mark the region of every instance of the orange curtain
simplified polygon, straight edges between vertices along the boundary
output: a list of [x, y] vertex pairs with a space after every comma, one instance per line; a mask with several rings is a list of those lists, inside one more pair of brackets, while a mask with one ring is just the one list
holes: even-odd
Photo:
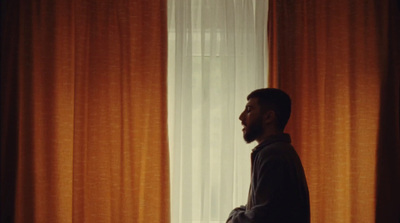
[[310, 192], [311, 212], [311, 221], [328, 223], [341, 222], [375, 222], [396, 223], [400, 221], [399, 188], [400, 171], [399, 94], [399, 12], [400, 4], [396, 1], [366, 1], [362, 0], [350, 1], [345, 0], [333, 1], [286, 1], [270, 0], [269, 28], [270, 60], [270, 86], [280, 88], [288, 92], [293, 99], [292, 116], [287, 129], [292, 136], [293, 143], [300, 155], [306, 172]]
[[167, 47], [166, 0], [142, 1], [138, 0], [120, 1], [105, 1], [23, 0], [17, 1], [2, 1], [2, 26], [1, 61], [1, 222], [169, 222], [169, 182], [167, 132], [166, 74]]

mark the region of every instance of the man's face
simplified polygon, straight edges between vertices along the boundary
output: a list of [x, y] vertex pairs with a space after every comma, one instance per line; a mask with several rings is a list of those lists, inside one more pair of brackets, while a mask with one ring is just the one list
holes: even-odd
[[248, 143], [252, 142], [261, 136], [264, 130], [263, 127], [262, 120], [262, 116], [260, 107], [258, 104], [258, 99], [256, 98], [250, 98], [248, 101], [244, 110], [239, 117], [239, 119], [244, 127], [242, 131], [243, 131], [243, 136], [246, 142]]

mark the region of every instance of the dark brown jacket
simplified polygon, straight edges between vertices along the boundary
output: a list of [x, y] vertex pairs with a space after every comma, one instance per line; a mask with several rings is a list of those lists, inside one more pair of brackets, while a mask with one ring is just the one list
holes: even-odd
[[309, 194], [306, 180], [302, 164], [296, 152], [292, 146], [290, 136], [286, 133], [269, 138], [254, 148], [251, 157], [251, 182], [249, 192], [247, 205], [236, 208], [231, 212], [227, 221], [232, 220], [233, 223], [310, 223], [310, 215]]

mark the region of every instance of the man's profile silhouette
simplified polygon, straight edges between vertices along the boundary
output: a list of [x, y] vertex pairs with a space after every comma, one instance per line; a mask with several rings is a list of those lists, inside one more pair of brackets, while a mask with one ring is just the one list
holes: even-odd
[[227, 223], [297, 223], [310, 223], [310, 209], [308, 188], [302, 164], [298, 155], [291, 144], [291, 140], [289, 135], [283, 132], [291, 113], [291, 101], [289, 96], [281, 90], [272, 88], [257, 89], [247, 96], [248, 101], [243, 112], [240, 114], [239, 119], [243, 126], [243, 136], [246, 142], [250, 143], [255, 140], [259, 143], [253, 150], [251, 156], [251, 180], [247, 204], [236, 208], [232, 210], [228, 218]]

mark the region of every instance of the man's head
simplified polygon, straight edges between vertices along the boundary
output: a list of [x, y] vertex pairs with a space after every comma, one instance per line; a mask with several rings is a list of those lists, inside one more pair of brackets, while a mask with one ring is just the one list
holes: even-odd
[[249, 143], [255, 140], [261, 142], [266, 137], [272, 134], [283, 132], [284, 129], [289, 119], [291, 111], [291, 101], [289, 96], [281, 90], [272, 88], [265, 88], [256, 90], [250, 93], [247, 98], [248, 102], [245, 109], [239, 117], [244, 127], [243, 129], [245, 141]]

